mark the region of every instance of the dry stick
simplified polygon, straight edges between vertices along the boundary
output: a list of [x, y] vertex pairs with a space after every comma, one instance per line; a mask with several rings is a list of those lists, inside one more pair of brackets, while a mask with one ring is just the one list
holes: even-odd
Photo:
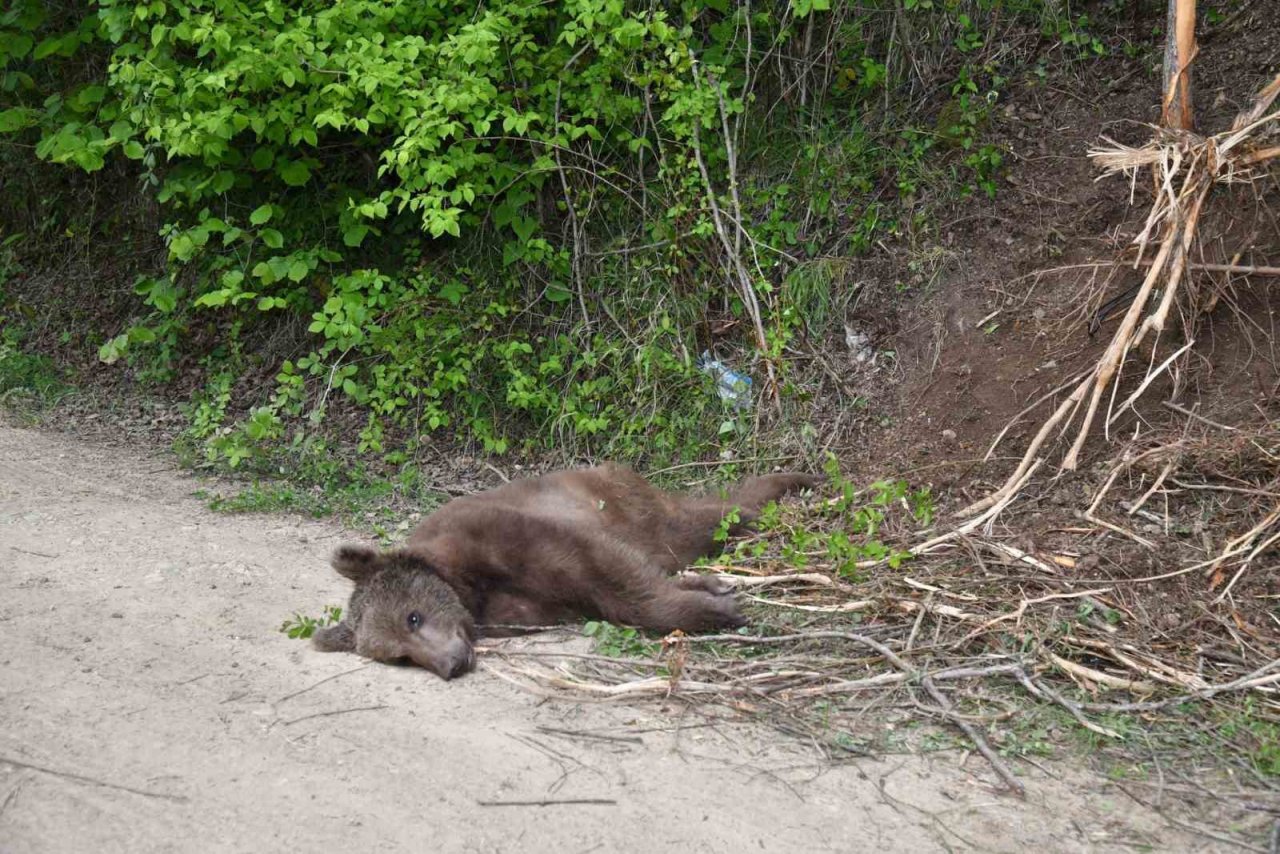
[[[906, 682], [911, 678], [909, 674], [900, 672], [885, 672], [861, 679], [846, 680], [808, 688], [785, 689], [777, 695], [784, 700], [809, 698], [834, 694], [852, 693], [860, 690], [898, 684]], [[937, 681], [968, 679], [1010, 674], [1022, 669], [1020, 664], [1003, 664], [989, 667], [976, 668], [970, 667], [953, 668], [932, 673], [929, 677]]]
[[[758, 299], [748, 273], [743, 264], [740, 253], [735, 251], [733, 242], [729, 239], [715, 192], [701, 149], [699, 122], [693, 121], [693, 145], [695, 158], [703, 180], [715, 230], [725, 252], [738, 279], [739, 289], [752, 324], [758, 350], [765, 364], [767, 377], [768, 393], [779, 407], [780, 402], [773, 363], [768, 354], [768, 346]], [[689, 56], [694, 72], [695, 86], [701, 90], [702, 83], [695, 54], [690, 48]]]
[[[1189, 250], [1202, 205], [1212, 184], [1212, 179], [1201, 174], [1206, 168], [1197, 163], [1198, 156], [1186, 167], [1181, 193], [1173, 191], [1172, 180], [1182, 169], [1182, 150], [1156, 146], [1149, 150], [1126, 149], [1118, 154], [1105, 151], [1091, 151], [1091, 155], [1110, 172], [1146, 164], [1162, 163], [1160, 192], [1139, 242], [1144, 248], [1150, 231], [1161, 218], [1165, 220], [1164, 232], [1156, 258], [1106, 352], [1095, 368], [1087, 373], [1075, 390], [1044, 423], [1026, 451], [1018, 466], [999, 490], [959, 511], [956, 515], [963, 517], [986, 510], [1015, 491], [1015, 487], [1050, 434], [1081, 401], [1091, 385], [1093, 393], [1075, 441], [1060, 465], [1060, 470], [1072, 470], [1078, 465], [1079, 453], [1086, 439], [1102, 393], [1113, 379], [1130, 348], [1137, 345], [1149, 330], [1161, 330], [1169, 312], [1176, 286], [1186, 267]], [[1233, 135], [1218, 143], [1219, 156], [1242, 140], [1253, 126], [1272, 117], [1259, 118], [1280, 92], [1279, 76], [1257, 97], [1251, 110], [1237, 118]], [[1168, 270], [1166, 292], [1159, 309], [1138, 328], [1138, 320], [1167, 264]], [[1179, 200], [1189, 197], [1193, 200], [1185, 220], [1178, 216]], [[1184, 61], [1177, 71], [1180, 80], [1185, 69]], [[1180, 250], [1170, 261], [1175, 245]]]
[[61, 771], [43, 766], [17, 760], [4, 756], [0, 756], [0, 763], [53, 776], [71, 780], [94, 786], [122, 791], [145, 797], [184, 802], [188, 800], [185, 796], [149, 791], [109, 782], [70, 772]]
[[1036, 454], [1054, 428], [1082, 399], [1088, 383], [1087, 376], [1069, 397], [1063, 401], [1050, 417], [1046, 420], [1030, 443], [1019, 464], [1002, 487], [989, 495], [957, 511], [954, 516], [962, 518], [987, 510], [1000, 503], [1020, 489], [1033, 467], [1038, 467], [1044, 460], [1036, 458]]
[[1166, 94], [1163, 105], [1163, 124], [1168, 127], [1190, 130], [1193, 126], [1189, 67], [1196, 53], [1195, 34], [1195, 0], [1169, 0], [1166, 45], [1163, 67]]
[[[1198, 190], [1191, 209], [1183, 222], [1174, 211], [1160, 251], [1134, 301], [1099, 363], [1088, 405], [1074, 442], [1060, 464], [1060, 470], [1071, 471], [1077, 469], [1079, 455], [1089, 434], [1101, 396], [1118, 372], [1130, 348], [1138, 344], [1146, 331], [1151, 328], [1160, 329], [1181, 275], [1200, 209], [1212, 183], [1205, 181]], [[1138, 328], [1138, 320], [1146, 306], [1150, 293], [1168, 262], [1169, 269], [1164, 298], [1160, 309]], [[1169, 260], [1175, 244], [1178, 252]]]
[[[956, 529], [911, 549], [913, 554], [924, 554], [936, 545], [971, 532], [989, 519], [993, 519], [1015, 498], [1017, 494], [1041, 466], [1043, 459], [1036, 459], [1032, 462], [1030, 452], [1038, 449], [1052, 424], [1055, 413], [1037, 435], [1017, 469], [1004, 486], [987, 497], [957, 512], [956, 516], [963, 517], [979, 511], [984, 511]], [[1059, 413], [1072, 402], [1068, 399], [1059, 408]]]
[[982, 461], [985, 462], [989, 461], [1005, 434], [1023, 417], [1057, 394], [1081, 381], [1091, 371], [1084, 371], [1038, 398], [1014, 416], [1000, 432], [990, 446]]
[[1165, 465], [1149, 489], [1126, 511], [1128, 516], [1132, 516], [1140, 510], [1155, 492], [1159, 490], [1165, 480], [1171, 473], [1177, 460], [1170, 460]]
[[957, 648], [961, 648], [974, 638], [998, 624], [1010, 620], [1016, 620], [1020, 621], [1029, 606], [1046, 602], [1085, 597], [1111, 592], [1111, 588], [1099, 588], [1075, 593], [1052, 594], [1034, 599], [1023, 599], [1015, 611], [990, 619], [950, 646]]
[[1083, 515], [1086, 520], [1100, 526], [1121, 534], [1132, 539], [1147, 548], [1155, 549], [1154, 543], [1120, 526], [1114, 524], [1097, 516], [1096, 512], [1101, 502], [1120, 473], [1128, 469], [1133, 463], [1142, 458], [1143, 455], [1133, 460], [1122, 463], [1114, 468], [1098, 492], [1090, 506]]
[[[1215, 560], [1207, 574], [1212, 575], [1216, 573], [1221, 565], [1231, 556], [1243, 552], [1253, 540], [1280, 517], [1280, 505], [1279, 505], [1258, 524], [1243, 534], [1229, 542], [1219, 557]], [[1221, 603], [1252, 562], [1253, 558], [1276, 540], [1276, 535], [1266, 540], [1249, 554], [1222, 593], [1214, 600], [1214, 604]]]
[[1171, 410], [1177, 412], [1207, 425], [1230, 432], [1238, 432], [1238, 428], [1222, 424], [1207, 418], [1183, 407], [1171, 401], [1164, 401], [1162, 405]]
[[989, 540], [977, 540], [979, 545], [1011, 558], [1016, 561], [1031, 566], [1044, 573], [1054, 575], [1060, 574], [1056, 568], [1024, 551], [1008, 544]]
[[1046, 651], [1047, 656], [1051, 662], [1070, 675], [1104, 686], [1126, 690], [1140, 694], [1150, 694], [1155, 692], [1156, 688], [1153, 684], [1139, 680], [1117, 677], [1085, 666], [1061, 657], [1054, 653]]
[[1196, 343], [1193, 338], [1171, 355], [1155, 369], [1149, 372], [1147, 376], [1139, 386], [1113, 413], [1107, 420], [1107, 427], [1111, 426], [1146, 390], [1157, 377], [1170, 367], [1173, 362]]
[[282, 703], [314, 689], [326, 683], [347, 675], [363, 670], [371, 666], [371, 664], [365, 664], [330, 676], [320, 680], [306, 687], [284, 696], [277, 700], [276, 704]]
[[[981, 733], [955, 714], [952, 704], [933, 682], [930, 676], [910, 666], [899, 656], [882, 643], [866, 636], [843, 632], [807, 632], [808, 638], [821, 636], [845, 639], [870, 648], [911, 679], [919, 678], [923, 687], [946, 713], [948, 718], [966, 734], [1003, 780], [1011, 791], [1021, 797], [1025, 797], [1025, 789], [990, 747]], [[718, 637], [733, 638], [737, 636], [728, 635]]]
[[[1188, 270], [1198, 272], [1219, 272], [1242, 275], [1258, 275], [1266, 277], [1280, 276], [1280, 267], [1261, 265], [1248, 265], [1216, 263], [1205, 263], [1197, 262], [1185, 264]], [[1129, 266], [1131, 262], [1112, 261], [1097, 261], [1059, 269], [1070, 269], [1074, 267]], [[1133, 266], [1149, 266], [1153, 262], [1149, 259], [1141, 259], [1135, 262]], [[1045, 272], [1055, 272], [1051, 270]]]
[[[1280, 145], [1257, 150], [1240, 158], [1241, 165], [1253, 165], [1273, 158], [1280, 157]], [[1272, 271], [1265, 275], [1280, 275], [1280, 268], [1265, 268]]]
[[818, 613], [847, 613], [867, 610], [876, 604], [876, 600], [856, 600], [828, 606], [795, 604], [757, 596], [746, 594], [748, 599], [763, 604], [778, 608]]
[[1009, 790], [1020, 797], [1025, 797], [1025, 787], [1012, 773], [990, 746], [980, 732], [967, 721], [955, 713], [949, 699], [939, 690], [930, 677], [926, 675], [921, 680], [921, 685], [933, 698], [944, 711], [948, 719], [967, 735], [981, 754], [985, 757], [996, 772], [1004, 781]]
[[838, 582], [829, 576], [817, 573], [801, 573], [764, 576], [748, 576], [726, 573], [712, 573], [710, 577], [722, 579], [740, 588], [755, 588], [795, 582], [799, 582], [827, 587], [834, 587], [852, 589]]
[[1118, 739], [1123, 738], [1118, 732], [1094, 723], [1087, 718], [1077, 704], [1064, 697], [1048, 686], [1037, 683], [1028, 676], [1023, 669], [1018, 669], [1015, 674], [1019, 681], [1031, 695], [1050, 700], [1064, 709], [1079, 723], [1087, 729], [1096, 733], [1112, 738]]
[[603, 799], [582, 798], [578, 799], [557, 799], [510, 801], [476, 801], [477, 806], [484, 807], [517, 807], [530, 806], [539, 807], [569, 805], [616, 805], [617, 801], [613, 799]]
[[[1280, 267], [1256, 265], [1247, 265], [1212, 263], [1190, 263], [1186, 265], [1189, 270], [1199, 272], [1221, 272], [1242, 275], [1280, 276]], [[1151, 263], [1145, 260], [1139, 263], [1145, 265]]]
[[1239, 131], [1263, 115], [1280, 93], [1280, 72], [1275, 78], [1254, 97], [1249, 109], [1239, 115], [1233, 123], [1231, 131]]
[[1105, 641], [1075, 636], [1065, 636], [1062, 641], [1091, 649], [1100, 650], [1130, 669], [1166, 683], [1185, 689], [1202, 690], [1209, 687], [1209, 683], [1199, 676], [1181, 671], [1150, 657], [1145, 664], [1136, 660], [1132, 655], [1144, 655], [1130, 644], [1122, 644], [1126, 652], [1123, 652], [1114, 645]]
[[292, 719], [284, 722], [284, 726], [290, 726], [304, 721], [318, 718], [334, 716], [357, 712], [379, 710], [389, 707], [384, 704], [373, 705], [360, 707], [347, 708], [311, 714]]
[[[1171, 264], [1161, 301], [1156, 311], [1147, 316], [1130, 346], [1135, 348], [1141, 344], [1148, 331], [1154, 330], [1157, 335], [1162, 332], [1166, 321], [1174, 303], [1180, 281], [1185, 273], [1203, 204], [1213, 185], [1212, 178], [1202, 178], [1183, 227], [1181, 242]], [[1190, 183], [1193, 172], [1189, 172], [1189, 176], [1186, 183]], [[1195, 170], [1194, 162], [1188, 169]]]

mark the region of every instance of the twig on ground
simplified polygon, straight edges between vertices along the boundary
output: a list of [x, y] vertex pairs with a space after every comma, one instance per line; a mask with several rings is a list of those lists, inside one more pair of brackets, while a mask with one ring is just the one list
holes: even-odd
[[282, 725], [289, 726], [305, 721], [320, 718], [348, 714], [357, 712], [379, 710], [389, 708], [384, 704], [340, 709], [310, 714], [284, 721]]
[[497, 801], [487, 801], [481, 800], [476, 802], [477, 806], [484, 807], [537, 807], [579, 805], [591, 805], [612, 806], [618, 804], [615, 799], [582, 798], [576, 799], [553, 799], [531, 800]]
[[62, 771], [44, 766], [18, 760], [5, 756], [0, 756], [0, 764], [5, 764], [17, 768], [21, 768], [94, 786], [126, 792], [144, 797], [167, 800], [178, 802], [185, 802], [189, 799], [185, 796], [150, 791], [110, 782], [87, 776], [70, 772]]

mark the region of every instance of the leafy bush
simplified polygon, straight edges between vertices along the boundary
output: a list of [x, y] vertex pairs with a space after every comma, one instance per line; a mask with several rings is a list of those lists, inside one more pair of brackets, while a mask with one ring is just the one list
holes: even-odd
[[[919, 0], [904, 7], [927, 36], [906, 47], [884, 24], [890, 0], [857, 6], [810, 0], [751, 5], [708, 0], [655, 4], [606, 0], [388, 3], [383, 0], [97, 0], [16, 0], [0, 17], [0, 132], [21, 139], [39, 159], [91, 171], [129, 163], [140, 191], [160, 205], [167, 262], [135, 283], [137, 315], [103, 339], [101, 360], [128, 363], [154, 381], [171, 379], [183, 354], [207, 355], [209, 389], [193, 410], [193, 433], [212, 457], [236, 465], [341, 404], [367, 413], [361, 448], [381, 452], [388, 424], [413, 433], [446, 430], [500, 453], [516, 438], [623, 453], [693, 454], [706, 443], [742, 439], [692, 360], [720, 329], [758, 327], [752, 356], [783, 372], [789, 346], [823, 327], [806, 312], [833, 299], [787, 284], [808, 260], [861, 251], [905, 227], [874, 187], [893, 186], [907, 199], [931, 182], [930, 148], [953, 141], [968, 154], [953, 163], [994, 194], [1001, 155], [975, 142], [1003, 80], [985, 36], [1009, 9], [1046, 38], [1075, 39], [1079, 29], [1046, 17], [1042, 0]], [[878, 127], [868, 121], [889, 90], [914, 85], [913, 73], [949, 81], [955, 107], [936, 127], [885, 115]], [[288, 351], [272, 353], [274, 382], [241, 390], [243, 340], [262, 341], [268, 329], [287, 330]], [[6, 154], [0, 171], [23, 169], [22, 157]]]

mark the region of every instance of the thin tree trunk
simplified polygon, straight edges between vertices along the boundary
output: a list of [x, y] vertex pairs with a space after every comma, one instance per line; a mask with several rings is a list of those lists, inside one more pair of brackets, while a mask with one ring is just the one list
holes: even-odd
[[1187, 130], [1194, 128], [1189, 67], [1197, 50], [1195, 40], [1196, 0], [1168, 0], [1168, 11], [1163, 73], [1163, 79], [1165, 91], [1162, 121], [1165, 127]]

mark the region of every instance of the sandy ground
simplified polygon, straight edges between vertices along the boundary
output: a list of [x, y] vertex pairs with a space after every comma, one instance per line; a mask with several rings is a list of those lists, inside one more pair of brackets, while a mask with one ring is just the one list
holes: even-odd
[[1026, 802], [998, 794], [982, 760], [949, 752], [929, 759], [898, 756], [825, 767], [805, 748], [745, 727], [680, 727], [679, 708], [545, 702], [484, 672], [447, 684], [418, 669], [369, 665], [348, 655], [325, 655], [276, 631], [284, 617], [345, 600], [346, 588], [324, 563], [328, 551], [350, 534], [333, 524], [284, 517], [217, 515], [190, 495], [198, 485], [161, 457], [0, 426], [0, 851], [280, 851], [326, 846], [361, 851], [505, 852], [980, 851], [1211, 850], [1212, 843], [1185, 834], [1086, 772], [1054, 764], [1050, 776], [1028, 767]]

